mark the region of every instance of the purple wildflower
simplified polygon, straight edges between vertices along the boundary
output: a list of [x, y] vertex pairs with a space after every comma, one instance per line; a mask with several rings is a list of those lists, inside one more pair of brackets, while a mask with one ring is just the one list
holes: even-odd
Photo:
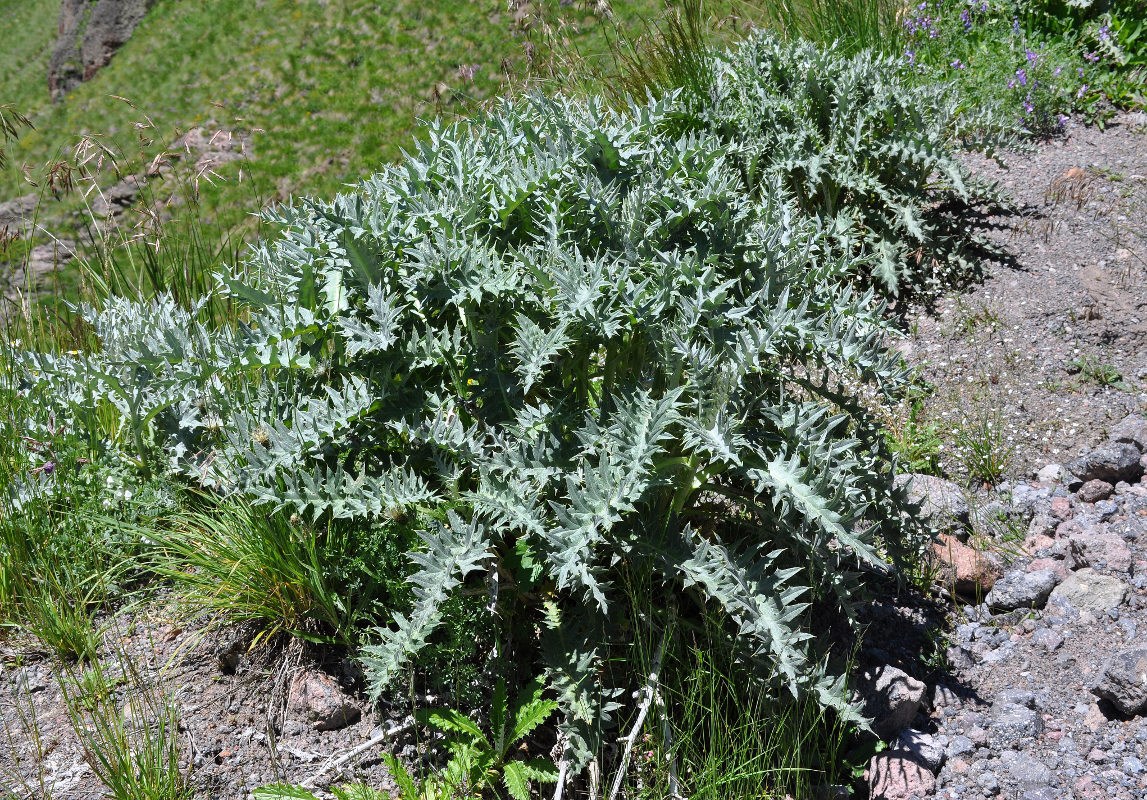
[[970, 10], [965, 8], [961, 13], [960, 17], [963, 23], [965, 32], [971, 31], [972, 25]]
[[1084, 58], [1090, 62], [1095, 62], [1099, 60], [1098, 52], [1094, 51], [1084, 54]]
[[1100, 41], [1107, 41], [1110, 37], [1109, 31], [1109, 27], [1105, 24], [1100, 27], [1098, 31], [1098, 37]]
[[953, 68], [958, 69], [963, 69], [966, 67], [962, 63], [960, 59], [956, 59], [949, 65]]
[[1016, 71], [1016, 82], [1021, 86], [1027, 86], [1027, 77], [1026, 70], [1021, 68]]

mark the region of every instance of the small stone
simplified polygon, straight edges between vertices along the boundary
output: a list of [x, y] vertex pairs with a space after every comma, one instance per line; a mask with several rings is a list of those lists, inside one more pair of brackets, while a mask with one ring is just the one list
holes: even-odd
[[865, 715], [873, 719], [873, 730], [879, 737], [888, 739], [911, 723], [921, 705], [927, 689], [926, 685], [893, 666], [886, 665], [866, 670], [859, 676], [858, 689], [863, 700]]
[[1063, 637], [1057, 632], [1053, 630], [1044, 628], [1038, 631], [1033, 635], [1032, 643], [1042, 647], [1049, 652], [1053, 652], [1063, 644]]
[[1021, 570], [1014, 570], [996, 582], [984, 601], [994, 609], [1008, 611], [1024, 608], [1042, 608], [1051, 592], [1057, 584], [1055, 573], [1051, 570], [1039, 570], [1032, 572], [1025, 572]]
[[989, 727], [989, 737], [993, 745], [1001, 749], [1018, 747], [1022, 744], [1037, 737], [1044, 729], [1043, 720], [1035, 710], [1015, 703], [997, 703], [992, 706], [992, 720]]
[[1083, 502], [1092, 503], [1107, 499], [1112, 495], [1114, 488], [1112, 484], [1102, 480], [1096, 479], [1086, 481], [1077, 494], [1078, 498]]
[[1096, 748], [1092, 748], [1087, 755], [1087, 760], [1093, 763], [1103, 763], [1107, 761], [1108, 757], [1107, 753], [1100, 749]]
[[1037, 472], [1037, 478], [1041, 483], [1050, 484], [1058, 482], [1062, 480], [1065, 472], [1063, 466], [1055, 463], [1049, 463]]
[[1001, 755], [1001, 762], [1013, 779], [1023, 787], [1032, 788], [1048, 784], [1053, 780], [1053, 773], [1047, 766], [1029, 754], [1012, 751], [1008, 751]]
[[906, 800], [933, 796], [936, 786], [936, 781], [931, 771], [907, 754], [889, 751], [877, 755], [870, 761], [866, 776], [869, 786], [871, 800]]
[[1089, 453], [1067, 464], [1067, 469], [1084, 482], [1097, 479], [1113, 484], [1121, 480], [1131, 482], [1139, 480], [1144, 472], [1139, 462], [1141, 453], [1137, 447], [1128, 443], [1112, 442], [1101, 446]]
[[1140, 646], [1117, 652], [1108, 659], [1101, 672], [1099, 680], [1091, 690], [1096, 696], [1109, 700], [1125, 715], [1134, 715], [1147, 711], [1147, 646]]
[[913, 502], [919, 504], [921, 516], [930, 519], [935, 524], [946, 530], [958, 529], [969, 524], [969, 507], [963, 490], [955, 483], [936, 476], [908, 473], [896, 476], [895, 484], [898, 488], [907, 486], [909, 499]]
[[1088, 611], [1094, 614], [1101, 614], [1126, 602], [1130, 592], [1128, 584], [1116, 578], [1100, 574], [1089, 568], [1085, 568], [1075, 572], [1053, 590], [1050, 596], [1051, 601], [1065, 601], [1079, 611]]
[[313, 725], [315, 729], [322, 731], [336, 730], [356, 722], [361, 716], [361, 711], [351, 700], [331, 677], [321, 672], [311, 670], [302, 672], [295, 676], [290, 685], [287, 708], [289, 712], [306, 717]]
[[948, 758], [953, 758], [973, 752], [976, 746], [969, 737], [962, 735], [952, 736], [947, 749], [947, 754]]
[[897, 740], [891, 750], [908, 753], [910, 756], [933, 772], [937, 772], [942, 767], [946, 757], [944, 748], [938, 744], [934, 736], [911, 729], [906, 729], [901, 731]]

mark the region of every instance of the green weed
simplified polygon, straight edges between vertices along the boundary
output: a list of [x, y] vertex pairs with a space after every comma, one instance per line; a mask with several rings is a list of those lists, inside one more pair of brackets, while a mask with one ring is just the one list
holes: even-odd
[[957, 302], [954, 327], [957, 334], [969, 336], [982, 329], [987, 329], [988, 334], [994, 333], [1004, 324], [999, 310], [985, 302], [981, 301], [978, 307], [974, 308], [961, 298]]
[[147, 560], [149, 568], [169, 581], [191, 613], [206, 612], [228, 622], [256, 621], [263, 626], [256, 643], [282, 632], [308, 640], [353, 643], [363, 627], [380, 613], [379, 601], [387, 599], [386, 581], [400, 581], [399, 560], [403, 540], [397, 537], [389, 553], [368, 550], [370, 536], [359, 537], [361, 531], [331, 527], [321, 531], [286, 513], [278, 513], [232, 501], [218, 504], [204, 498], [201, 509], [180, 512], [143, 534], [152, 542]]
[[854, 53], [867, 49], [889, 54], [898, 54], [903, 32], [901, 22], [904, 12], [903, 4], [891, 0], [775, 0], [755, 0], [753, 7], [762, 13], [764, 25], [793, 39], [800, 38], [823, 45], [839, 43], [846, 52]]
[[1068, 371], [1078, 374], [1080, 380], [1102, 388], [1114, 388], [1123, 391], [1131, 391], [1130, 387], [1124, 382], [1123, 375], [1113, 366], [1103, 362], [1094, 356], [1085, 355], [1067, 362]]
[[954, 435], [955, 455], [970, 478], [988, 485], [994, 485], [1000, 482], [1010, 469], [1016, 446], [1006, 438], [1000, 414], [975, 418], [964, 417]]
[[[182, 766], [178, 712], [171, 700], [161, 693], [125, 653], [117, 652], [117, 662], [122, 675], [116, 678], [107, 677], [98, 661], [83, 676], [67, 673], [61, 683], [72, 727], [83, 747], [89, 765], [106, 788], [108, 797], [118, 800], [184, 800], [192, 796], [189, 769]], [[124, 692], [113, 691], [116, 683], [125, 683]]]
[[924, 421], [923, 400], [917, 399], [908, 403], [906, 414], [901, 418], [890, 421], [886, 427], [889, 443], [893, 452], [900, 458], [902, 469], [909, 472], [936, 475], [941, 474], [942, 470], [940, 458], [943, 443], [937, 424]]

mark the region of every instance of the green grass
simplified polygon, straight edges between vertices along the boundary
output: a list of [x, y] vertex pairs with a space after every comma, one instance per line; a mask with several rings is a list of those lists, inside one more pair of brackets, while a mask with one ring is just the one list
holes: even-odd
[[[354, 0], [270, 0], [260, 3], [236, 0], [193, 3], [159, 0], [110, 64], [56, 105], [49, 100], [46, 79], [47, 61], [55, 36], [56, 0], [0, 0], [0, 23], [6, 30], [5, 47], [0, 54], [0, 102], [11, 102], [30, 117], [36, 128], [10, 147], [11, 166], [0, 175], [0, 198], [32, 191], [18, 169], [25, 162], [36, 173], [42, 165], [75, 147], [81, 133], [99, 134], [99, 141], [115, 152], [129, 154], [120, 168], [126, 174], [143, 166], [136, 150], [159, 151], [194, 124], [252, 133], [251, 161], [221, 168], [215, 186], [202, 184], [204, 218], [218, 225], [235, 226], [252, 211], [248, 189], [238, 187], [239, 169], [266, 201], [285, 201], [298, 192], [325, 196], [396, 157], [416, 133], [418, 117], [467, 113], [479, 103], [531, 80], [548, 79], [549, 38], [564, 48], [592, 53], [602, 42], [602, 24], [581, 2], [562, 7], [558, 0], [535, 2], [517, 21], [504, 0], [398, 0], [383, 4]], [[641, 14], [657, 14], [657, 0], [618, 4], [616, 24], [629, 25]], [[153, 141], [139, 149], [140, 137]]]

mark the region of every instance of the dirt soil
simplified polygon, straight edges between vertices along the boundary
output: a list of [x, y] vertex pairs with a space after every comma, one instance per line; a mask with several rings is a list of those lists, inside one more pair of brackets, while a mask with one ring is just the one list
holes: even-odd
[[1033, 153], [1009, 157], [1007, 172], [988, 162], [974, 165], [978, 173], [998, 182], [1015, 200], [1018, 214], [994, 218], [994, 239], [1014, 257], [1014, 265], [991, 268], [983, 282], [968, 291], [945, 296], [931, 309], [921, 308], [907, 318], [910, 338], [901, 344], [902, 352], [936, 390], [924, 403], [925, 418], [936, 425], [944, 443], [943, 468], [953, 476], [967, 475], [966, 457], [959, 446], [960, 432], [983, 431], [987, 423], [997, 434], [996, 451], [1014, 448], [1004, 473], [1029, 476], [1049, 462], [1061, 462], [1104, 439], [1107, 428], [1147, 402], [1147, 149], [1147, 116], [1127, 113], [1112, 120], [1104, 130], [1069, 122], [1065, 137], [1040, 144]]
[[[1111, 427], [1147, 400], [1147, 118], [1123, 114], [1102, 130], [1070, 123], [1065, 136], [1012, 159], [1009, 172], [982, 163], [976, 168], [1001, 182], [1019, 203], [1020, 213], [997, 219], [999, 241], [1014, 255], [1015, 265], [993, 267], [982, 284], [907, 315], [911, 334], [899, 347], [936, 390], [923, 401], [922, 422], [935, 422], [943, 444], [942, 463], [949, 475], [961, 481], [968, 471], [958, 434], [988, 422], [998, 437], [996, 452], [1010, 453], [1005, 471], [1012, 481], [1030, 476], [1050, 462], [1063, 463], [1105, 440]], [[127, 663], [178, 707], [182, 766], [190, 771], [199, 797], [248, 798], [252, 788], [278, 780], [309, 783], [320, 790], [354, 775], [379, 788], [392, 786], [379, 757], [384, 748], [412, 758], [417, 752], [404, 706], [370, 708], [349, 662], [314, 647], [249, 648], [252, 632], [234, 628], [210, 633], [180, 620], [173, 607], [159, 603], [106, 620], [102, 659], [113, 686], [102, 702], [121, 710], [134, 680], [117, 681]], [[1104, 734], [1088, 734], [1086, 746], [1143, 748], [1142, 720], [1103, 716], [1080, 686], [1099, 666], [1103, 655], [1147, 629], [1147, 601], [1137, 601], [1122, 611], [1131, 624], [1061, 612], [1061, 622], [1031, 624], [956, 605], [947, 634], [961, 663], [950, 663], [947, 701], [927, 703], [916, 723], [950, 752], [972, 737], [971, 749], [950, 757], [931, 792], [950, 798], [1005, 796], [1042, 798], [1096, 796], [1103, 786], [1119, 797], [1147, 798], [1147, 779], [1118, 762], [1122, 783], [1083, 780], [1111, 769], [1116, 755], [1079, 753], [1046, 762], [1053, 777], [1035, 787], [1010, 779], [1015, 760], [989, 739], [988, 703], [1003, 689], [1038, 690], [1055, 697], [1042, 703], [1048, 717], [1072, 715], [1081, 702], [1090, 718], [1048, 719], [1043, 743], [1054, 752], [1080, 719]], [[63, 702], [70, 682], [33, 641], [10, 640], [0, 647], [0, 785], [18, 797], [95, 798], [105, 796]], [[334, 700], [362, 716], [332, 730], [318, 730], [313, 716]], [[1117, 490], [1136, 522], [1147, 510], [1136, 486]], [[1044, 628], [1070, 641], [1061, 653], [1028, 641]], [[1133, 532], [1136, 560], [1147, 566], [1147, 524]], [[1093, 507], [1074, 495], [1064, 502], [1083, 519], [1097, 518]], [[1023, 657], [983, 658], [1001, 647], [998, 630]], [[873, 642], [869, 648], [900, 662], [896, 643]], [[1046, 499], [1069, 496], [1067, 486], [1048, 483]], [[1012, 566], [1025, 569], [1034, 553], [1024, 552]], [[1061, 780], [1056, 771], [1066, 764], [1076, 773]], [[1124, 576], [1138, 598], [1145, 587]], [[1029, 703], [1018, 694], [1003, 705]], [[1081, 564], [1064, 561], [1065, 573]], [[298, 697], [305, 685], [312, 699]]]

